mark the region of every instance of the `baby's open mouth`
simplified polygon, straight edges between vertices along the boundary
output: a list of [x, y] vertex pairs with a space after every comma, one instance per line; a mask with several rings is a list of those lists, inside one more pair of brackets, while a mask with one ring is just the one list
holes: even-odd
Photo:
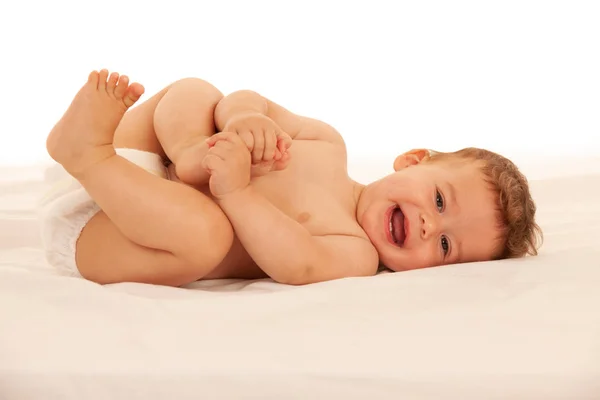
[[406, 238], [406, 228], [405, 218], [403, 213], [399, 206], [396, 206], [390, 214], [389, 224], [389, 228], [390, 236], [394, 243], [399, 246], [403, 246]]

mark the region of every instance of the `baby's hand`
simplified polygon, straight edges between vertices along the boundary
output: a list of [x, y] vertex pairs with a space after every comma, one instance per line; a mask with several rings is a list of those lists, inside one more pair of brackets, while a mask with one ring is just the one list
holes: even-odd
[[203, 165], [210, 174], [209, 184], [211, 192], [217, 199], [221, 199], [227, 195], [243, 189], [247, 187], [250, 181], [250, 177], [251, 155], [242, 139], [235, 133], [231, 132], [221, 132], [210, 137], [206, 141], [209, 147], [208, 153], [204, 158]]
[[261, 175], [271, 170], [280, 170], [285, 168], [289, 159], [289, 155], [288, 150], [292, 143], [291, 137], [280, 128], [275, 122], [265, 115], [258, 113], [245, 113], [231, 119], [226, 125], [223, 130], [224, 131], [237, 133], [244, 142], [249, 150], [252, 154], [252, 162], [253, 166], [252, 175]]

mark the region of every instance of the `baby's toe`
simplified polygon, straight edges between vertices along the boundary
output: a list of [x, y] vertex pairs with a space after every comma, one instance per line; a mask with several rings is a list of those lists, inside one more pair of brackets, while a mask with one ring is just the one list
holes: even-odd
[[118, 78], [118, 83], [114, 91], [115, 96], [120, 99], [124, 96], [129, 86], [129, 79], [127, 75], [121, 75], [119, 79]]
[[108, 76], [108, 70], [104, 69], [102, 69], [99, 74], [98, 89], [101, 90], [105, 90]]
[[97, 71], [92, 71], [89, 75], [88, 79], [88, 83], [95, 89], [97, 89], [99, 77], [99, 75]]
[[137, 83], [132, 83], [134, 84], [130, 85], [124, 97], [123, 96], [123, 101], [127, 107], [131, 107], [135, 102], [137, 102], [144, 92], [144, 88], [141, 84]]
[[107, 83], [107, 91], [109, 94], [113, 94], [119, 78], [119, 74], [117, 72], [113, 72], [110, 76]]

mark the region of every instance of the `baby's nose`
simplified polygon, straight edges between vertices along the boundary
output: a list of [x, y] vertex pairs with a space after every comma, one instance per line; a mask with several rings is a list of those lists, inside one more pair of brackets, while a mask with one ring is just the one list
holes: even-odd
[[423, 214], [421, 216], [421, 237], [425, 240], [433, 236], [437, 235], [438, 227], [439, 225], [435, 217]]

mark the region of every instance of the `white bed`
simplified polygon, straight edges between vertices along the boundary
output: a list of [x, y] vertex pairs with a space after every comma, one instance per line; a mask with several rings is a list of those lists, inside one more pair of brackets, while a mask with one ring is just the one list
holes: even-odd
[[202, 282], [181, 289], [135, 284], [101, 286], [82, 280], [60, 276], [47, 266], [41, 250], [34, 213], [35, 200], [44, 188], [42, 167], [0, 170], [0, 399], [88, 399], [405, 399], [414, 400], [467, 399], [579, 400], [600, 398], [600, 173], [593, 173], [588, 163], [587, 173], [532, 182], [546, 241], [540, 256], [518, 260], [459, 265], [358, 279], [348, 279], [300, 287], [289, 287], [266, 280], [248, 281], [227, 280]]

